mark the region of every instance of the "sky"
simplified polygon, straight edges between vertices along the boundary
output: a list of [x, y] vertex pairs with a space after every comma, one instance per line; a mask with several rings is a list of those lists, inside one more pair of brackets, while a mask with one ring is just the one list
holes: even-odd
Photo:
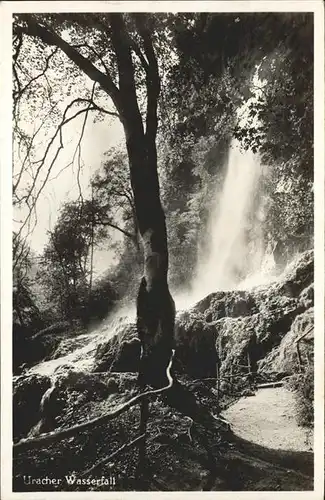
[[[72, 159], [77, 144], [85, 115], [81, 115], [66, 126], [63, 136], [65, 146], [54, 166], [50, 177], [44, 188], [36, 206], [37, 222], [28, 240], [33, 250], [37, 253], [41, 253], [48, 240], [48, 231], [54, 228], [59, 212], [60, 206], [68, 200], [76, 200], [79, 196], [79, 189], [77, 181], [77, 164], [64, 168]], [[81, 147], [81, 156], [83, 167], [80, 176], [80, 181], [83, 198], [89, 197], [89, 182], [92, 176], [100, 167], [104, 159], [104, 154], [110, 147], [123, 146], [124, 142], [123, 128], [119, 120], [110, 117], [102, 122], [93, 122], [91, 113], [89, 115]], [[97, 274], [104, 272], [113, 261], [113, 253], [106, 248], [95, 250], [94, 261], [94, 267]], [[19, 221], [24, 220], [24, 212], [15, 212], [14, 219]], [[28, 182], [27, 176], [23, 184]], [[16, 224], [17, 229], [21, 224]]]

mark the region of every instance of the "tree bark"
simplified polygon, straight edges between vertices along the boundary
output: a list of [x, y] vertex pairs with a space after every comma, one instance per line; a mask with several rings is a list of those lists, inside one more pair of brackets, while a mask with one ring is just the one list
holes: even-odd
[[172, 353], [174, 329], [175, 309], [173, 300], [169, 292], [167, 279], [168, 269], [168, 259], [167, 236], [164, 211], [161, 206], [157, 168], [156, 138], [157, 126], [157, 102], [159, 91], [159, 81], [158, 68], [149, 32], [142, 23], [140, 34], [142, 36], [149, 64], [145, 68], [147, 75], [147, 118], [145, 132], [137, 100], [129, 36], [126, 31], [122, 15], [112, 14], [110, 20], [111, 24], [112, 42], [116, 52], [119, 78], [119, 87], [123, 105], [119, 111], [124, 129], [129, 162], [131, 182], [134, 198], [136, 216], [144, 250], [144, 275], [140, 284], [137, 302], [137, 328], [142, 347], [139, 380], [141, 386], [149, 384], [156, 388], [166, 385], [166, 369]]

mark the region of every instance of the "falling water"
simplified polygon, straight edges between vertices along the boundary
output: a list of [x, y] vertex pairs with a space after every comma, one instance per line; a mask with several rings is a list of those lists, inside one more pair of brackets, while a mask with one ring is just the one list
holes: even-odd
[[259, 196], [262, 167], [259, 157], [250, 150], [246, 151], [241, 149], [238, 141], [233, 139], [230, 148], [226, 175], [221, 194], [218, 188], [207, 229], [208, 233], [207, 237], [208, 243], [206, 248], [200, 249], [198, 263], [190, 293], [179, 297], [178, 303], [181, 308], [192, 305], [196, 301], [210, 293], [219, 290], [228, 290], [240, 287], [247, 288], [270, 280], [273, 268], [272, 257], [266, 254], [263, 241], [263, 197]]
[[99, 345], [106, 342], [115, 335], [119, 337], [123, 337], [126, 325], [134, 324], [135, 320], [135, 308], [132, 304], [119, 309], [109, 317], [99, 326], [93, 330], [75, 337], [68, 337], [61, 341], [57, 349], [55, 358], [40, 362], [31, 368], [27, 370], [25, 374], [38, 374], [52, 377], [58, 369], [63, 366], [72, 368], [79, 371], [91, 371], [94, 365], [96, 352]]

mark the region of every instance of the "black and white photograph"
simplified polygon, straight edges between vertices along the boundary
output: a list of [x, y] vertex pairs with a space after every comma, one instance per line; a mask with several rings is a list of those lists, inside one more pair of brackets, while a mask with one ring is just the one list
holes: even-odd
[[1, 122], [8, 137], [9, 161], [0, 168], [7, 172], [8, 212], [4, 213], [8, 230], [1, 240], [11, 254], [2, 270], [9, 276], [2, 288], [2, 374], [2, 393], [8, 412], [3, 418], [3, 440], [9, 441], [1, 457], [8, 472], [2, 499], [24, 498], [24, 494], [71, 493], [95, 493], [152, 492], [223, 492], [296, 492], [319, 493], [324, 466], [323, 436], [324, 238], [324, 165], [317, 132], [323, 136], [322, 115], [323, 101], [316, 84], [319, 74], [324, 77], [323, 59], [315, 59], [324, 15], [322, 2], [225, 2], [5, 2], [7, 30], [9, 34], [8, 99], [10, 121]]

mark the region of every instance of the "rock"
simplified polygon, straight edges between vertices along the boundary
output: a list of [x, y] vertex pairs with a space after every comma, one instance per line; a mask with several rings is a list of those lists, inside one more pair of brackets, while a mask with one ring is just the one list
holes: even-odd
[[[248, 363], [253, 371], [257, 370], [258, 363], [276, 349], [290, 330], [295, 318], [306, 310], [313, 302], [313, 253], [308, 251], [297, 258], [278, 280], [268, 285], [250, 290], [220, 291], [210, 294], [195, 305], [191, 310], [182, 312], [176, 315], [175, 337], [176, 353], [174, 367], [177, 371], [199, 378], [216, 376], [219, 355], [221, 364], [221, 373], [225, 375], [230, 372], [248, 373]], [[98, 347], [94, 371], [138, 371], [140, 352], [140, 347], [135, 325], [125, 325], [119, 333]]]
[[63, 390], [73, 389], [75, 391], [83, 392], [87, 392], [89, 397], [92, 399], [99, 397], [101, 399], [106, 398], [109, 394], [113, 392], [118, 392], [113, 388], [111, 383], [110, 388], [102, 379], [99, 375], [92, 373], [88, 373], [72, 370], [70, 370], [63, 374], [57, 379], [56, 386]]
[[50, 388], [48, 388], [42, 398], [40, 405], [40, 421], [32, 430], [30, 435], [35, 435], [45, 432], [49, 432], [60, 426], [68, 420], [73, 418], [77, 411], [82, 414], [82, 408], [86, 405], [97, 403], [107, 400], [111, 395], [117, 395], [120, 391], [120, 386], [119, 381], [107, 374], [87, 373], [71, 369], [58, 370]]
[[14, 380], [13, 395], [13, 432], [14, 440], [26, 437], [29, 431], [41, 418], [40, 405], [41, 400], [44, 394], [51, 386], [51, 381], [48, 377], [39, 375], [19, 376]]
[[274, 349], [263, 359], [259, 362], [259, 371], [263, 373], [280, 373], [293, 374], [300, 370], [300, 366], [298, 356], [296, 340], [302, 335], [310, 330], [310, 333], [299, 344], [300, 355], [305, 366], [306, 364], [313, 365], [313, 335], [314, 309], [310, 307], [308, 310], [297, 316], [293, 322], [289, 331], [282, 339], [278, 346]]
[[314, 284], [312, 283], [304, 289], [301, 293], [299, 297], [299, 301], [301, 305], [307, 309], [313, 306], [314, 302]]
[[209, 308], [204, 313], [206, 320], [210, 322], [215, 321], [224, 317], [231, 317], [235, 318], [239, 317], [248, 316], [254, 314], [257, 310], [255, 299], [251, 293], [244, 291], [235, 291], [233, 292], [224, 292], [215, 295], [211, 298]]
[[205, 321], [203, 315], [192, 310], [178, 314], [176, 320], [175, 335], [176, 350], [175, 365], [176, 370], [186, 373], [198, 378], [215, 376], [218, 359], [215, 345], [216, 339], [215, 327]]
[[117, 381], [113, 378], [109, 378], [106, 384], [107, 386], [107, 388], [110, 394], [118, 393], [119, 391], [119, 385]]
[[137, 337], [136, 324], [128, 324], [123, 326], [120, 332], [119, 332], [106, 342], [99, 345], [95, 355], [95, 362], [93, 370], [95, 372], [105, 371], [126, 372], [138, 372], [139, 366], [141, 348], [139, 339]]
[[221, 291], [219, 292], [212, 293], [207, 296], [198, 302], [192, 309], [194, 311], [200, 313], [206, 313], [206, 312], [210, 307], [212, 302], [222, 301], [224, 298], [226, 294], [226, 292]]
[[121, 342], [116, 358], [113, 362], [111, 370], [117, 372], [138, 372], [139, 370], [141, 347], [140, 340], [137, 338], [133, 338], [128, 341], [126, 340]]
[[288, 267], [283, 274], [282, 278], [277, 285], [277, 290], [279, 294], [295, 297], [299, 297], [300, 293], [313, 282], [314, 272], [314, 255], [312, 250], [308, 250], [297, 257]]

